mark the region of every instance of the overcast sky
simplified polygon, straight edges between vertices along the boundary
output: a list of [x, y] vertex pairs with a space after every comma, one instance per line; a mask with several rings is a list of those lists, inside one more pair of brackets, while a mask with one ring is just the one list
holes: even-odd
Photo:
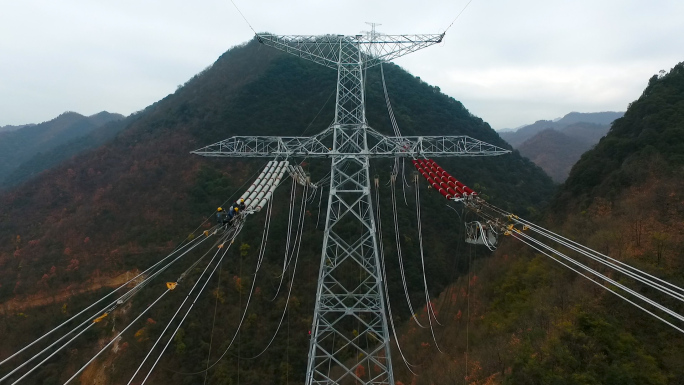
[[[396, 63], [459, 101], [497, 129], [515, 127], [541, 119], [553, 119], [570, 112], [622, 111], [640, 95], [649, 77], [684, 60], [684, 2], [673, 0], [642, 1], [622, 0], [525, 0], [519, 1], [473, 0], [448, 32], [443, 43], [398, 59]], [[129, 115], [175, 91], [176, 87], [215, 61], [224, 51], [251, 38], [253, 34], [229, 0], [216, 1], [136, 0], [99, 1], [87, 0], [40, 1], [24, 0], [4, 3], [0, 15], [0, 125], [44, 122], [67, 110], [89, 115], [104, 110]], [[234, 0], [255, 30], [283, 34], [355, 34], [368, 29], [367, 21], [382, 23], [378, 31], [389, 34], [443, 32], [469, 0], [433, 1], [310, 1], [256, 1]]]

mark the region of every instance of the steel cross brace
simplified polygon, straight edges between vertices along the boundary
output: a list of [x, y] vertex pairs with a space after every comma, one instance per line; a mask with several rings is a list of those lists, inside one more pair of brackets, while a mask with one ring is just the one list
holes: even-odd
[[211, 157], [293, 157], [330, 158], [351, 155], [363, 155], [375, 158], [384, 158], [405, 157], [412, 158], [425, 157], [468, 156], [489, 156], [507, 154], [509, 150], [466, 136], [407, 136], [395, 137], [374, 133], [372, 138], [377, 140], [370, 149], [355, 152], [335, 150], [329, 147], [317, 136], [307, 137], [239, 136], [235, 136], [191, 152], [194, 154]]

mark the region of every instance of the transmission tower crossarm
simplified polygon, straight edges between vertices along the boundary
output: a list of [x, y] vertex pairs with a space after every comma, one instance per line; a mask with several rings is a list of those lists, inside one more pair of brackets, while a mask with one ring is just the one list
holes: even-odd
[[420, 156], [431, 157], [460, 156], [493, 156], [506, 154], [512, 151], [473, 138], [468, 136], [402, 136], [396, 137], [384, 136], [371, 148], [370, 153], [375, 157], [416, 157]]
[[322, 138], [317, 136], [307, 137], [287, 137], [265, 136], [235, 136], [190, 152], [193, 154], [210, 157], [252, 157], [297, 156], [326, 157], [330, 155], [331, 151], [326, 145], [321, 142]]
[[334, 149], [327, 139], [332, 134], [331, 130], [326, 130], [317, 135], [309, 137], [244, 136], [234, 136], [191, 152], [193, 154], [210, 157], [296, 157], [327, 158], [337, 155], [366, 155], [372, 158], [408, 157], [481, 156], [493, 156], [506, 154], [512, 151], [466, 136], [403, 136], [395, 137], [383, 135], [372, 129], [368, 129], [369, 145], [370, 149], [366, 151], [355, 146], [340, 146]]
[[445, 34], [397, 35], [388, 35], [372, 34], [347, 36], [343, 35], [287, 35], [257, 34], [257, 39], [263, 44], [334, 69], [338, 69], [340, 56], [340, 45], [353, 45], [359, 48], [364, 67], [371, 67], [382, 62], [390, 61], [399, 57], [441, 42]]

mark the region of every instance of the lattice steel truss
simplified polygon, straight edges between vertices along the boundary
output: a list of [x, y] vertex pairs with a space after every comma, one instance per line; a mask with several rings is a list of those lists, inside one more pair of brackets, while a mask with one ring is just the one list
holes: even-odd
[[306, 384], [394, 384], [391, 364], [389, 336], [379, 260], [376, 227], [372, 208], [369, 172], [369, 159], [378, 157], [461, 156], [503, 155], [507, 150], [464, 136], [389, 137], [372, 130], [365, 119], [364, 69], [440, 42], [444, 35], [405, 35], [389, 36], [372, 33], [368, 35], [282, 36], [263, 34], [256, 36], [262, 43], [337, 70], [338, 75], [334, 124], [319, 134], [311, 137], [289, 137], [247, 136], [233, 137], [195, 151], [198, 155], [224, 157], [325, 157], [331, 159], [331, 177], [315, 310], [310, 343]]

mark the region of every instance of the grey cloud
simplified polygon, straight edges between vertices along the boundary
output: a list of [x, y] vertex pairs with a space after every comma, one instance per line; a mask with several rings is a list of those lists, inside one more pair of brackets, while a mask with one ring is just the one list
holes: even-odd
[[[397, 60], [401, 66], [463, 102], [469, 109], [497, 128], [512, 127], [544, 118], [552, 119], [570, 111], [622, 110], [640, 94], [649, 76], [683, 60], [684, 28], [680, 17], [684, 12], [684, 3], [664, 0], [651, 2], [610, 0], [598, 2], [585, 0], [571, 2], [474, 0], [449, 31], [443, 44]], [[29, 123], [49, 119], [68, 109], [88, 115], [104, 109], [129, 114], [160, 99], [212, 62], [224, 51], [251, 38], [252, 33], [230, 2], [215, 0], [192, 2], [175, 0], [98, 2], [75, 0], [55, 2], [29, 0], [4, 5], [0, 22], [0, 125]], [[384, 1], [313, 2], [300, 0], [251, 2], [234, 0], [256, 30], [285, 34], [358, 33], [369, 28], [364, 21], [382, 22], [379, 30], [386, 33], [441, 32], [466, 4], [467, 0], [418, 2], [414, 0]]]

